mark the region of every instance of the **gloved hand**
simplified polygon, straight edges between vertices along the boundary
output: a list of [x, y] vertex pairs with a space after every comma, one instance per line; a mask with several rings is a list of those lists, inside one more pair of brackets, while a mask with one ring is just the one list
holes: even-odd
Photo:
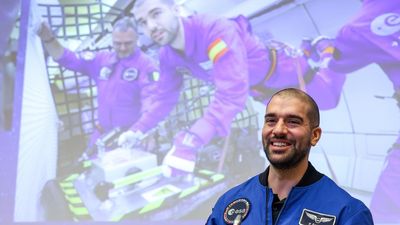
[[36, 24], [35, 29], [36, 34], [41, 38], [41, 40], [47, 43], [51, 42], [55, 38], [53, 33], [48, 22], [44, 21], [39, 22], [41, 23]]
[[328, 37], [324, 36], [319, 36], [313, 40], [312, 45], [319, 55], [320, 57], [320, 68], [327, 68], [329, 61], [333, 59], [333, 55], [335, 50], [334, 44], [334, 40]]
[[173, 147], [171, 149], [166, 155], [163, 161], [163, 172], [164, 176], [169, 177], [173, 177], [185, 175], [193, 172], [195, 167], [197, 151], [203, 144], [202, 140], [194, 133], [182, 131], [177, 134], [175, 138]]
[[122, 147], [123, 148], [131, 148], [136, 145], [138, 145], [140, 141], [144, 138], [144, 134], [139, 130], [135, 131], [129, 130], [120, 135], [118, 139], [118, 145]]

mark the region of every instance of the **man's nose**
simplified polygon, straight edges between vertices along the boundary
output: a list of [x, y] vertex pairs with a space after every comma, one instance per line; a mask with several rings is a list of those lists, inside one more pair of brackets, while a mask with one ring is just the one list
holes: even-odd
[[147, 29], [151, 32], [155, 30], [156, 30], [157, 26], [157, 24], [153, 19], [149, 19], [147, 22]]
[[125, 51], [126, 49], [127, 48], [125, 43], [122, 43], [119, 48], [121, 51]]
[[273, 133], [275, 135], [285, 134], [287, 132], [287, 128], [284, 121], [283, 120], [279, 120], [275, 125], [273, 128], [272, 134]]

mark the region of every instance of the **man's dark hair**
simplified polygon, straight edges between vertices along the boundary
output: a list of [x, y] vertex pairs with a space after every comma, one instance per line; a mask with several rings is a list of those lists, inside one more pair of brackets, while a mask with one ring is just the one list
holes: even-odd
[[271, 99], [276, 96], [281, 97], [293, 97], [298, 99], [307, 104], [309, 107], [307, 115], [310, 122], [311, 129], [312, 128], [319, 127], [320, 121], [319, 107], [318, 106], [314, 99], [309, 95], [303, 91], [295, 88], [289, 88], [278, 91], [271, 97]]

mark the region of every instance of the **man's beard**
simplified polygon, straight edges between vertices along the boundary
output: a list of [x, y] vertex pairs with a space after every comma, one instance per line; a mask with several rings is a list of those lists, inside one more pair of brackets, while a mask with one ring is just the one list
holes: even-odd
[[302, 149], [300, 150], [296, 148], [295, 144], [291, 145], [293, 146], [291, 150], [290, 151], [290, 155], [289, 155], [282, 159], [278, 160], [274, 160], [270, 158], [268, 146], [270, 146], [270, 141], [268, 140], [266, 144], [263, 145], [264, 151], [268, 160], [272, 166], [278, 169], [285, 170], [289, 169], [294, 168], [307, 156], [310, 151], [311, 147], [311, 145], [306, 146]]
[[156, 42], [159, 46], [172, 45], [177, 39], [179, 34], [180, 28], [179, 24], [179, 20], [177, 19], [174, 23], [174, 25], [169, 29], [163, 29], [164, 36], [163, 40], [159, 40], [162, 42]]
[[123, 59], [128, 57], [133, 53], [131, 52], [126, 52], [122, 53], [119, 53], [118, 56], [119, 59]]

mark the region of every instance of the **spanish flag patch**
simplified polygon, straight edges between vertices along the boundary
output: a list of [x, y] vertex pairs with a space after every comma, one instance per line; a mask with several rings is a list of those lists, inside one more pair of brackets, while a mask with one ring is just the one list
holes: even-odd
[[208, 50], [208, 56], [210, 60], [214, 63], [222, 56], [228, 51], [228, 47], [226, 43], [220, 38], [217, 39], [209, 45]]

